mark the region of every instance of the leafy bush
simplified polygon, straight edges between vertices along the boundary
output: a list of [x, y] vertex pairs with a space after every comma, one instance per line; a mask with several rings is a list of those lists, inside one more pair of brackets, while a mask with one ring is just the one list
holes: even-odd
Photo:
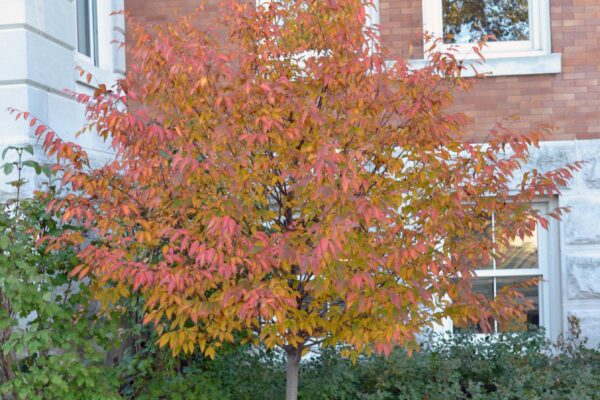
[[30, 399], [107, 399], [118, 398], [118, 384], [114, 370], [104, 366], [104, 352], [115, 342], [116, 322], [96, 314], [93, 309], [88, 283], [71, 278], [68, 274], [78, 262], [73, 248], [65, 247], [49, 250], [48, 242], [40, 239], [54, 237], [67, 231], [80, 234], [77, 228], [57, 220], [46, 212], [46, 206], [54, 190], [51, 184], [45, 195], [39, 194], [34, 199], [21, 199], [20, 193], [25, 183], [24, 168], [32, 168], [40, 175], [43, 171], [50, 177], [49, 171], [33, 160], [24, 159], [28, 153], [33, 155], [33, 148], [28, 146], [20, 148], [8, 148], [4, 153], [11, 150], [17, 153], [16, 161], [5, 163], [2, 167], [5, 173], [17, 172], [17, 179], [9, 183], [16, 189], [17, 197], [6, 202], [0, 212], [0, 300], [2, 304], [0, 311], [0, 394], [7, 398]]
[[[600, 352], [586, 348], [576, 337], [552, 346], [542, 333], [526, 332], [483, 338], [467, 334], [433, 337], [424, 343], [422, 351], [409, 356], [399, 349], [386, 358], [377, 356], [362, 356], [354, 364], [341, 356], [339, 351], [327, 350], [306, 360], [302, 366], [299, 398], [306, 400], [465, 400], [469, 399], [486, 400], [580, 400], [600, 399]], [[284, 397], [285, 358], [283, 354], [240, 346], [223, 350], [212, 362], [197, 356], [186, 359], [174, 359], [163, 350], [154, 348], [154, 353], [139, 353], [134, 357], [137, 368], [146, 364], [144, 373], [129, 371], [132, 385], [144, 389], [135, 396], [130, 392], [122, 392], [124, 397], [146, 399], [231, 399], [239, 400], [280, 399]], [[159, 362], [151, 369], [148, 365], [165, 356], [162, 366]]]
[[137, 332], [135, 341], [117, 366], [122, 384], [121, 391], [122, 398], [147, 400], [162, 399], [191, 399], [206, 400], [219, 399], [228, 400], [281, 399], [285, 393], [285, 365], [282, 355], [272, 351], [259, 350], [246, 346], [236, 346], [230, 345], [224, 348], [211, 360], [199, 354], [186, 357], [181, 356], [173, 357], [170, 350], [159, 348], [156, 344], [157, 334], [151, 329], [141, 328], [141, 332]]
[[348, 397], [333, 396], [329, 399], [353, 398], [358, 399], [425, 399], [432, 400], [453, 399], [508, 400], [531, 399], [597, 399], [600, 392], [600, 354], [580, 346], [568, 354], [551, 345], [541, 333], [518, 333], [482, 338], [466, 334], [449, 337], [438, 337], [430, 343], [426, 343], [423, 351], [410, 357], [400, 350], [387, 359], [375, 357], [363, 359], [355, 368], [357, 376], [354, 380], [357, 384], [352, 395]]

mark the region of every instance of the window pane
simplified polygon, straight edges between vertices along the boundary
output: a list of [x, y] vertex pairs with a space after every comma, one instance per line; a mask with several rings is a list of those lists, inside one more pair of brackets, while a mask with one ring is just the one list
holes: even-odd
[[[474, 293], [483, 294], [486, 298], [491, 299], [494, 297], [494, 278], [481, 278], [479, 279], [474, 279], [472, 289]], [[464, 332], [468, 332], [483, 333], [483, 330], [480, 324], [475, 324], [469, 323], [466, 325], [453, 320], [453, 331], [456, 333]], [[493, 328], [493, 321], [490, 321], [490, 326], [491, 324]]]
[[[482, 239], [481, 237], [482, 244], [485, 244], [486, 248], [491, 248], [494, 241], [493, 227], [494, 227], [493, 221], [492, 217], [488, 218], [483, 230], [482, 235]], [[489, 262], [485, 264], [480, 266], [479, 269], [494, 269], [493, 251], [487, 252], [489, 255]]]
[[78, 51], [83, 54], [87, 55], [88, 57], [92, 56], [91, 46], [90, 13], [89, 2], [86, 0], [77, 0], [76, 6], [77, 10], [77, 27]]
[[97, 4], [97, 0], [89, 0], [91, 9], [91, 31], [90, 35], [92, 39], [91, 40], [91, 47], [92, 57], [96, 66], [98, 66], [99, 61], [98, 48], [99, 50], [98, 41], [98, 27]]
[[[533, 326], [539, 327], [540, 323], [539, 310], [539, 285], [519, 288], [517, 289], [524, 295], [524, 300], [533, 302], [534, 308], [528, 311], [521, 318], [502, 323], [498, 322], [498, 332], [523, 331]], [[533, 277], [510, 277], [508, 278], [496, 278], [497, 291], [501, 291], [502, 287], [509, 286], [520, 285], [532, 278]]]
[[529, 13], [528, 0], [443, 0], [443, 27], [444, 43], [451, 44], [462, 44], [478, 42], [485, 36], [491, 41], [521, 41], [530, 39]]
[[534, 268], [538, 268], [538, 233], [536, 228], [532, 236], [523, 238], [523, 240], [517, 237], [510, 244], [507, 248], [501, 248], [497, 265], [497, 269], [511, 269]]
[[[510, 321], [500, 322], [489, 321], [492, 326], [492, 333], [505, 332], [525, 331], [532, 327], [540, 327], [539, 306], [539, 285], [524, 287], [520, 287], [523, 283], [532, 279], [532, 276], [525, 277], [509, 277], [485, 278], [475, 279], [473, 282], [473, 292], [482, 294], [489, 299], [495, 298], [495, 293], [501, 292], [502, 288], [508, 286], [510, 287], [517, 286], [518, 291], [522, 293], [524, 297], [523, 300], [533, 302], [533, 308], [529, 310], [521, 317]], [[454, 333], [469, 332], [482, 333], [484, 329], [479, 325], [470, 324], [466, 325], [454, 321], [453, 326]], [[496, 285], [496, 289], [494, 292], [494, 280]]]
[[493, 280], [495, 278], [481, 278], [473, 280], [473, 293], [483, 294], [486, 298], [491, 299], [494, 297], [494, 293]]

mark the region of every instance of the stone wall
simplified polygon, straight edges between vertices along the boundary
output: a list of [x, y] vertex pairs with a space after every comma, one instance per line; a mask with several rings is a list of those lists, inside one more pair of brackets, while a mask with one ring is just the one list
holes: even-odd
[[[64, 90], [92, 93], [93, 87], [80, 78], [74, 67], [79, 65], [94, 74], [96, 82], [113, 82], [125, 69], [124, 51], [111, 43], [113, 39], [123, 40], [124, 21], [122, 16], [109, 16], [111, 10], [124, 9], [123, 0], [98, 0], [100, 62], [98, 67], [84, 62], [76, 53], [77, 46], [75, 0], [5, 0], [0, 2], [0, 52], [3, 56], [0, 66], [0, 150], [6, 146], [36, 142], [33, 128], [22, 121], [15, 122], [13, 117], [5, 111], [8, 106], [29, 112], [47, 124], [65, 140], [75, 140], [75, 134], [84, 124], [84, 110]], [[92, 158], [98, 160], [109, 158], [111, 153], [104, 143], [92, 135], [86, 134], [76, 140], [91, 152]], [[4, 183], [15, 178], [2, 176], [0, 180], [0, 200], [12, 196], [13, 188]], [[30, 173], [27, 193], [35, 186], [34, 178]], [[38, 148], [35, 153], [40, 156], [42, 151]]]
[[584, 335], [589, 337], [593, 345], [600, 345], [600, 168], [600, 139], [591, 140], [543, 142], [539, 150], [535, 152], [528, 165], [545, 171], [563, 166], [576, 160], [587, 161], [581, 172], [577, 173], [569, 186], [562, 189], [562, 193], [556, 204], [565, 207], [570, 207], [571, 212], [567, 214], [559, 224], [557, 241], [560, 273], [560, 290], [551, 291], [549, 296], [560, 296], [561, 310], [551, 310], [554, 316], [560, 319], [563, 332], [567, 330], [567, 316], [575, 314], [581, 321]]

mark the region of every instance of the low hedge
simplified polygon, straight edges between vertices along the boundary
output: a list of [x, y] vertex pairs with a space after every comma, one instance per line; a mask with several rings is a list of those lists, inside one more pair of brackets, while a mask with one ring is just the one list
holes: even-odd
[[[353, 399], [376, 400], [460, 400], [464, 399], [495, 400], [547, 399], [584, 400], [600, 399], [600, 352], [586, 348], [584, 341], [570, 340], [551, 345], [541, 333], [529, 332], [483, 338], [467, 334], [433, 337], [424, 342], [423, 350], [410, 356], [400, 349], [388, 357], [363, 356], [354, 364], [333, 350], [324, 351], [305, 361], [302, 366], [299, 398], [307, 400], [340, 400]], [[235, 400], [284, 399], [285, 381], [285, 362], [277, 352], [257, 351], [242, 347], [229, 349], [219, 354], [214, 362], [200, 359], [190, 359], [178, 369], [168, 372], [147, 370], [122, 387], [122, 396], [139, 399], [230, 399]], [[138, 357], [137, 364], [144, 359]]]

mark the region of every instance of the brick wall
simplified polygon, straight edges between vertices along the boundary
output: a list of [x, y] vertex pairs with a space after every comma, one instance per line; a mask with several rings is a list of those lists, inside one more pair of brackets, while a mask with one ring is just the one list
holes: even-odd
[[488, 78], [478, 83], [472, 93], [459, 98], [460, 108], [467, 111], [472, 115], [477, 115], [477, 122], [472, 129], [478, 137], [497, 120], [503, 116], [517, 114], [521, 116], [521, 120], [512, 126], [524, 129], [533, 129], [541, 122], [550, 123], [557, 128], [551, 139], [556, 140], [585, 139], [600, 138], [600, 3], [596, 0], [551, 0], [552, 35], [552, 52], [562, 53], [562, 74]]
[[422, 32], [422, 0], [380, 0], [380, 21], [382, 40], [385, 45], [394, 57], [422, 58], [423, 54], [421, 31]]
[[[526, 130], [535, 129], [540, 123], [549, 123], [557, 127], [550, 140], [592, 139], [600, 136], [600, 3], [596, 0], [551, 0], [552, 28], [552, 52], [562, 53], [562, 74], [499, 77], [487, 78], [478, 82], [473, 92], [457, 96], [457, 108], [476, 118], [471, 128], [473, 139], [482, 139], [495, 122], [509, 115], [520, 115], [520, 121], [509, 123], [512, 127]], [[422, 0], [380, 0], [380, 17], [383, 42], [395, 56], [422, 58], [422, 51], [419, 36], [422, 24]], [[146, 23], [162, 23], [175, 20], [179, 16], [192, 12], [201, 2], [197, 0], [126, 0], [126, 7], [133, 16]], [[199, 19], [208, 26], [218, 11], [218, 0], [209, 0]], [[408, 52], [412, 43], [412, 52]]]
[[127, 11], [140, 22], [154, 24], [172, 22], [176, 21], [178, 17], [194, 13], [198, 7], [202, 6], [204, 10], [200, 12], [203, 17], [200, 20], [207, 24], [210, 19], [216, 15], [218, 0], [201, 1], [197, 0], [126, 0], [125, 3]]

